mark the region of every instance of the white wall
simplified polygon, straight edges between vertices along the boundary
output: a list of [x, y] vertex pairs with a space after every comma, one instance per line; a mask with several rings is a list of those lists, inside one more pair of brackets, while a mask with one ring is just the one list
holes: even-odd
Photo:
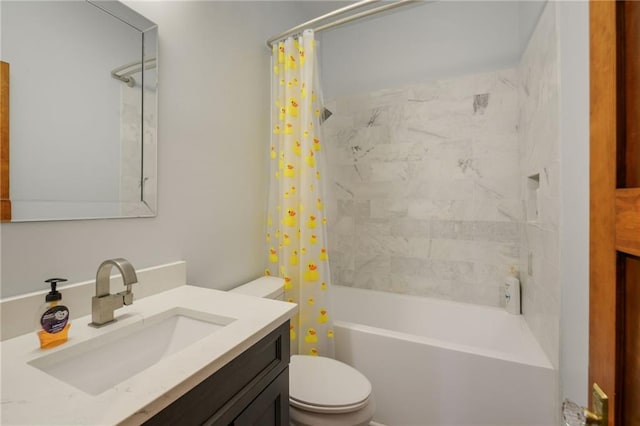
[[443, 1], [400, 8], [383, 16], [379, 15], [321, 33], [321, 43], [323, 88], [325, 99], [361, 92], [406, 85], [417, 82], [449, 78], [472, 73], [507, 68], [517, 64], [521, 51], [518, 31], [519, 11], [517, 2]]
[[525, 1], [517, 1], [518, 9], [519, 26], [518, 31], [520, 49], [524, 51], [533, 33], [541, 15], [547, 0], [529, 0]]
[[160, 49], [159, 129], [158, 146], [159, 175], [158, 214], [157, 218], [2, 224], [2, 272], [1, 295], [5, 297], [44, 288], [43, 279], [60, 275], [75, 282], [93, 278], [99, 262], [108, 258], [121, 256], [129, 259], [136, 268], [182, 259], [188, 261], [188, 282], [216, 288], [227, 288], [263, 273], [263, 219], [266, 203], [267, 156], [269, 128], [268, 106], [270, 77], [269, 52], [264, 43], [268, 37], [311, 17], [305, 13], [304, 5], [285, 2], [155, 2], [126, 2], [159, 25]]
[[561, 133], [561, 230], [560, 239], [561, 261], [561, 292], [560, 355], [561, 395], [586, 407], [589, 387], [588, 378], [589, 264], [589, 6], [587, 1], [574, 2], [557, 2], [560, 63], [560, 83], [562, 90], [560, 95]]

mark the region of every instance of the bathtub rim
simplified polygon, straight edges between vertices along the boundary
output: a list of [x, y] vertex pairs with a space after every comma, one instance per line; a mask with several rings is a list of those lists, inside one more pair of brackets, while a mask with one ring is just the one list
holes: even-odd
[[[511, 352], [487, 348], [480, 346], [456, 343], [442, 339], [404, 332], [376, 326], [368, 325], [352, 321], [335, 319], [334, 323], [338, 325], [346, 325], [351, 328], [361, 332], [380, 334], [385, 336], [444, 348], [456, 351], [532, 366], [554, 370], [553, 365], [535, 337], [531, 336], [537, 346], [537, 353], [515, 354]], [[477, 312], [489, 312], [493, 314], [507, 315], [506, 311], [502, 308], [468, 303], [432, 297], [382, 291], [375, 289], [370, 289], [346, 286], [338, 284], [332, 284], [332, 288], [340, 292], [355, 294], [367, 293], [375, 295], [374, 297], [390, 297], [402, 300], [408, 300], [412, 301], [419, 300], [429, 303], [465, 309], [471, 309]], [[518, 318], [531, 334], [530, 327], [520, 314]]]
[[544, 353], [541, 353], [539, 359], [523, 359], [507, 352], [500, 351], [449, 342], [439, 339], [416, 335], [352, 322], [340, 320], [334, 320], [334, 327], [340, 327], [370, 334], [380, 335], [391, 338], [399, 339], [404, 341], [422, 344], [483, 357], [493, 359], [497, 359], [508, 362], [546, 369], [554, 370], [553, 366]]
[[[479, 311], [498, 312], [502, 314], [507, 312], [505, 308], [493, 306], [453, 300], [449, 299], [423, 295], [402, 293], [390, 291], [385, 291], [377, 289], [373, 289], [347, 286], [346, 285], [331, 283], [331, 289], [338, 288], [339, 291], [369, 292], [374, 293], [381, 297], [390, 296], [402, 299], [423, 299], [427, 301], [439, 304], [462, 307], [461, 306]], [[520, 313], [518, 316], [523, 316]]]

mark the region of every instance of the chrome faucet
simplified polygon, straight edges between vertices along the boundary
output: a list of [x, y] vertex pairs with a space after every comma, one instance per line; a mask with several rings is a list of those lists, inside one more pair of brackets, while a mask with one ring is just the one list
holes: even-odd
[[[134, 268], [126, 259], [120, 258], [115, 259], [110, 259], [102, 262], [98, 268], [96, 276], [96, 294], [92, 299], [92, 322], [90, 325], [98, 327], [114, 321], [114, 311], [124, 305], [131, 305], [133, 302], [133, 294], [131, 291], [131, 285], [137, 283], [137, 276]], [[114, 265], [119, 270], [127, 290], [116, 294], [110, 294], [110, 273]]]

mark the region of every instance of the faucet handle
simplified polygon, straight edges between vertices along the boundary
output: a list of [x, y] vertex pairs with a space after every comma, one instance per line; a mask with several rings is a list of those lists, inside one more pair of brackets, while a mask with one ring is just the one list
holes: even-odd
[[119, 295], [122, 295], [123, 299], [123, 304], [125, 305], [129, 305], [133, 304], [133, 296], [131, 284], [127, 284], [129, 285], [126, 285], [126, 291], [119, 293]]
[[[129, 289], [128, 291], [120, 293], [118, 294], [122, 295], [124, 305], [129, 305], [133, 304], [133, 294]], [[129, 288], [130, 288], [130, 286], [126, 286]]]

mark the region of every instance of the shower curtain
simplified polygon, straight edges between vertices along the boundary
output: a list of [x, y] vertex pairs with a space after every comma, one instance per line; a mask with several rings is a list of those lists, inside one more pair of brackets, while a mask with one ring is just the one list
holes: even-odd
[[292, 353], [333, 357], [334, 352], [329, 290], [330, 282], [326, 233], [327, 222], [323, 200], [322, 174], [324, 170], [322, 138], [320, 130], [322, 107], [317, 69], [314, 32], [308, 29], [297, 38], [289, 38], [274, 45], [272, 53], [272, 121], [273, 129], [270, 148], [270, 188], [266, 235], [268, 263], [266, 274], [281, 276], [285, 282], [285, 299], [298, 304], [299, 310], [290, 327]]

